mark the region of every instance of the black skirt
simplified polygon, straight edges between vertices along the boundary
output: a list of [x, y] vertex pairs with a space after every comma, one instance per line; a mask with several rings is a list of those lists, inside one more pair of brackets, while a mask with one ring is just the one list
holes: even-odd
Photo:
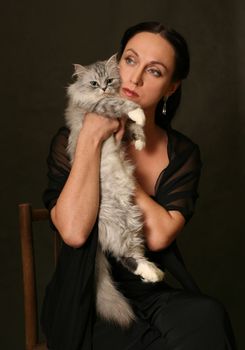
[[[47, 338], [49, 349], [56, 350], [80, 349], [85, 350], [204, 350], [235, 350], [236, 346], [229, 318], [224, 308], [218, 301], [202, 294], [196, 286], [190, 280], [190, 288], [176, 289], [164, 282], [154, 283], [144, 283], [111, 257], [107, 257], [111, 263], [113, 276], [120, 290], [129, 300], [135, 312], [137, 318], [127, 330], [96, 317], [93, 305], [94, 296], [90, 288], [92, 281], [86, 279], [90, 274], [87, 269], [92, 265], [91, 249], [86, 252], [85, 245], [82, 250], [76, 250], [64, 245], [55, 275], [48, 287], [42, 312], [42, 324]], [[180, 262], [177, 257], [173, 245], [166, 251], [165, 262], [176, 268]], [[96, 244], [96, 231], [88, 241], [90, 247]], [[82, 283], [78, 275], [83, 276]]]
[[[117, 283], [118, 289], [127, 297], [133, 308], [137, 317], [136, 321], [126, 330], [97, 318], [93, 330], [93, 350], [99, 350], [104, 349], [111, 350], [115, 349], [120, 350], [142, 350], [146, 349], [153, 350], [157, 349], [160, 350], [229, 350], [236, 348], [233, 334], [229, 318], [223, 306], [217, 301], [207, 296], [203, 295], [194, 283], [190, 284], [188, 289], [177, 289], [170, 286], [165, 282], [153, 283], [148, 283], [142, 282], [139, 276], [134, 275], [112, 257], [108, 256], [112, 270], [113, 278]], [[170, 248], [168, 253], [165, 257], [165, 261], [161, 261], [157, 255], [153, 254], [149, 251], [146, 254], [150, 260], [155, 261], [163, 269], [171, 263], [173, 266], [178, 264], [177, 252], [178, 252], [175, 242]]]
[[134, 309], [138, 318], [129, 329], [123, 330], [119, 327], [97, 318], [94, 326], [93, 337], [93, 350], [100, 350], [104, 349], [109, 350], [143, 350], [147, 349], [152, 350], [229, 350], [236, 349], [234, 337], [228, 316], [223, 306], [217, 301], [207, 296], [200, 294], [195, 294], [182, 290], [176, 290], [166, 285], [162, 287], [162, 291], [156, 291], [142, 297], [134, 301]]

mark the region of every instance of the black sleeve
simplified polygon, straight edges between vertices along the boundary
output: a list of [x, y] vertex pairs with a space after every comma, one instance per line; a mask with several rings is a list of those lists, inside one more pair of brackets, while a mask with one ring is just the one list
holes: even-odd
[[[183, 135], [175, 131], [171, 131], [170, 156], [170, 162], [168, 167], [162, 173], [156, 185], [156, 193], [155, 200], [167, 210], [178, 210], [184, 216], [187, 223], [193, 215], [196, 201], [198, 197], [198, 186], [202, 164], [200, 154], [199, 147]], [[200, 289], [191, 275], [185, 267], [182, 257], [175, 240], [170, 246], [161, 251], [157, 252], [159, 260], [162, 264], [182, 285], [185, 289], [195, 293], [200, 293]]]
[[200, 154], [199, 147], [184, 137], [174, 135], [172, 146], [172, 159], [169, 165], [162, 174], [158, 182], [156, 190], [156, 201], [169, 211], [172, 210], [179, 210], [185, 218], [187, 223], [193, 215], [196, 201], [198, 197], [198, 186], [202, 164]]
[[[68, 142], [69, 133], [69, 129], [63, 127], [58, 130], [56, 135], [52, 139], [48, 156], [47, 160], [48, 172], [47, 171], [48, 182], [47, 186], [43, 194], [42, 199], [45, 207], [50, 211], [54, 207], [61, 192], [64, 186], [69, 175], [70, 169], [70, 161], [66, 151], [67, 146]], [[55, 228], [50, 219], [51, 226], [54, 230]]]

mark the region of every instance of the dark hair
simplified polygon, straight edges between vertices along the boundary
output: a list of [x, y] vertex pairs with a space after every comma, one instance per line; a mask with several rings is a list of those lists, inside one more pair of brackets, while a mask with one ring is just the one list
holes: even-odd
[[[117, 56], [119, 61], [128, 42], [132, 37], [138, 33], [144, 32], [148, 32], [152, 33], [159, 34], [171, 44], [175, 52], [175, 67], [172, 78], [173, 81], [180, 81], [184, 79], [188, 76], [190, 65], [190, 60], [188, 47], [186, 42], [184, 38], [177, 32], [171, 28], [167, 28], [162, 24], [158, 22], [142, 22], [131, 27], [126, 30], [121, 40], [121, 41]], [[162, 127], [165, 127], [170, 124], [175, 114], [180, 103], [181, 97], [181, 83], [176, 91], [168, 98], [167, 105], [167, 111], [166, 116], [162, 116], [163, 103], [163, 99], [159, 102], [156, 109], [155, 120], [158, 125]]]

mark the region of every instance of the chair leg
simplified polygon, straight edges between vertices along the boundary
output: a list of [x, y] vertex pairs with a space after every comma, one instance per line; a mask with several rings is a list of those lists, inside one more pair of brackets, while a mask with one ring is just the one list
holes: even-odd
[[33, 247], [32, 230], [31, 205], [27, 203], [19, 205], [20, 232], [21, 245], [22, 255], [23, 273], [24, 295], [25, 321], [26, 346], [26, 350], [32, 350], [37, 342], [37, 309], [36, 292], [35, 271], [34, 266]]

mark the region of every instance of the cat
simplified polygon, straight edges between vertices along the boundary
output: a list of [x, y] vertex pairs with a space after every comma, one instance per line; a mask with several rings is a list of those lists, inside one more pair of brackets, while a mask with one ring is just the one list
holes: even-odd
[[[96, 255], [96, 266], [95, 270], [96, 280], [96, 305], [97, 313], [104, 319], [113, 321], [123, 327], [129, 326], [135, 315], [127, 299], [117, 290], [110, 273], [110, 266], [104, 253], [109, 252], [129, 270], [133, 273], [140, 276], [144, 282], [155, 282], [164, 279], [164, 273], [153, 263], [144, 258], [144, 237], [142, 231], [143, 223], [142, 214], [139, 208], [134, 202], [135, 182], [133, 174], [134, 166], [126, 158], [123, 143], [116, 143], [113, 135], [103, 143], [101, 154], [100, 179], [101, 187], [101, 201], [98, 216], [99, 242]], [[74, 75], [77, 79], [68, 88], [68, 104], [65, 114], [66, 124], [70, 130], [67, 151], [72, 164], [79, 132], [82, 127], [85, 113], [92, 112], [111, 118], [120, 118], [124, 116], [128, 116], [125, 128], [127, 137], [132, 139], [136, 149], [141, 150], [145, 144], [145, 139], [143, 127], [145, 122], [145, 114], [138, 104], [125, 98], [120, 97], [119, 93], [120, 83], [120, 78], [116, 54], [107, 60], [95, 62], [87, 66], [75, 65]]]

